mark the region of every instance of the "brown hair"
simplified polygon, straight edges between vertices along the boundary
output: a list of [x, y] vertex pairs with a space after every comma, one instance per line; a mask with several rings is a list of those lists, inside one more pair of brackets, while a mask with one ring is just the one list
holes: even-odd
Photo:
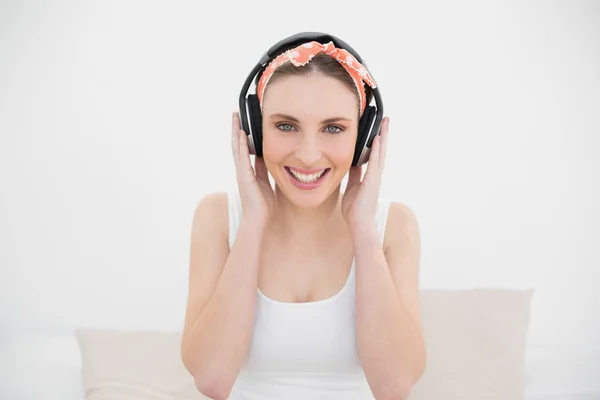
[[[353, 79], [341, 64], [334, 58], [324, 53], [319, 53], [312, 58], [306, 65], [298, 67], [289, 62], [283, 64], [274, 71], [265, 90], [264, 96], [265, 96], [269, 85], [286, 76], [296, 75], [297, 76], [306, 76], [312, 73], [319, 73], [336, 79], [340, 81], [356, 95], [357, 99], [357, 107], [358, 109], [359, 99]], [[363, 82], [365, 89], [367, 98], [366, 103], [369, 104], [372, 98], [372, 91], [370, 87]], [[357, 114], [360, 116], [360, 109]]]

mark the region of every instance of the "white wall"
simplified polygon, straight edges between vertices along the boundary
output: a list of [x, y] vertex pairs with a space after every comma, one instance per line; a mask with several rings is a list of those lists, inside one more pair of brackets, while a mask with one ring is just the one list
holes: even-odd
[[599, 161], [600, 105], [600, 5], [596, 2], [386, 2], [324, 2], [308, 0], [301, 3], [259, 2], [215, 2], [209, 12], [203, 2], [9, 1], [0, 4], [0, 393], [18, 393], [17, 384], [35, 379], [41, 389], [62, 384], [48, 379], [38, 349], [53, 349], [43, 357], [73, 370], [79, 361], [76, 345], [69, 336], [76, 326], [166, 329], [181, 329], [186, 301], [190, 226], [195, 205], [205, 193], [223, 190], [235, 183], [229, 144], [230, 116], [247, 73], [271, 44], [297, 31], [327, 31], [344, 39], [363, 55], [381, 89], [391, 121], [390, 143], [382, 193], [410, 205], [420, 220], [422, 236], [422, 284], [423, 288], [535, 287], [528, 354], [528, 394], [600, 391], [600, 297], [596, 288], [600, 263]]

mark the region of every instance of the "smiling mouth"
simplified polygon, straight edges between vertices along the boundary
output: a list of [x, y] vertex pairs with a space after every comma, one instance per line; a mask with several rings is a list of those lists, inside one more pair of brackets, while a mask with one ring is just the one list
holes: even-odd
[[329, 172], [330, 168], [326, 168], [320, 172], [312, 174], [303, 174], [291, 168], [286, 166], [285, 169], [291, 177], [299, 182], [307, 184], [318, 182], [320, 180]]

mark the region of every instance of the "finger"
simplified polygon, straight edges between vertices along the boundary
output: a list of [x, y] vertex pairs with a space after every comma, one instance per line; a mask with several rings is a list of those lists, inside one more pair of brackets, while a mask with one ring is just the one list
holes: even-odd
[[245, 170], [247, 170], [253, 173], [253, 169], [250, 158], [248, 144], [248, 140], [247, 136], [243, 130], [239, 130], [239, 150], [238, 150], [240, 166]]
[[237, 161], [239, 157], [238, 149], [239, 151], [239, 119], [235, 111], [232, 116], [232, 124], [231, 143], [232, 155], [237, 166], [238, 163]]
[[379, 161], [380, 139], [380, 135], [376, 135], [374, 139], [373, 140], [367, 168], [367, 174], [378, 166]]
[[370, 186], [374, 184], [377, 185], [381, 174], [379, 166], [379, 162], [380, 144], [381, 136], [377, 135], [373, 140], [371, 152], [369, 161], [363, 182], [363, 185]]
[[385, 167], [385, 163], [387, 151], [388, 138], [389, 130], [389, 125], [390, 121], [388, 116], [385, 120], [383, 125], [381, 129], [380, 141], [379, 162], [379, 168], [381, 171]]

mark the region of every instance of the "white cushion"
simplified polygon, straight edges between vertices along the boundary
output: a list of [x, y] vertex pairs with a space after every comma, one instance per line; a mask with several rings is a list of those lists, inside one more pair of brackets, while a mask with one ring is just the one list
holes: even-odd
[[14, 331], [0, 333], [0, 399], [30, 400], [45, 399], [80, 400], [84, 399], [81, 381], [80, 351], [78, 341], [74, 334], [41, 331], [33, 332], [29, 330]]
[[195, 400], [208, 399], [196, 389], [193, 378], [185, 368], [181, 360], [180, 345], [181, 334], [177, 332], [121, 331], [94, 329], [78, 329], [77, 336], [81, 346], [83, 373], [83, 384], [86, 400], [107, 400], [111, 399], [128, 400]]
[[426, 371], [414, 388], [410, 400], [442, 399], [447, 400], [523, 400], [525, 391], [525, 357], [530, 316], [530, 306], [533, 290], [474, 289], [470, 290], [430, 290], [422, 292], [420, 301], [424, 332], [428, 355]]

